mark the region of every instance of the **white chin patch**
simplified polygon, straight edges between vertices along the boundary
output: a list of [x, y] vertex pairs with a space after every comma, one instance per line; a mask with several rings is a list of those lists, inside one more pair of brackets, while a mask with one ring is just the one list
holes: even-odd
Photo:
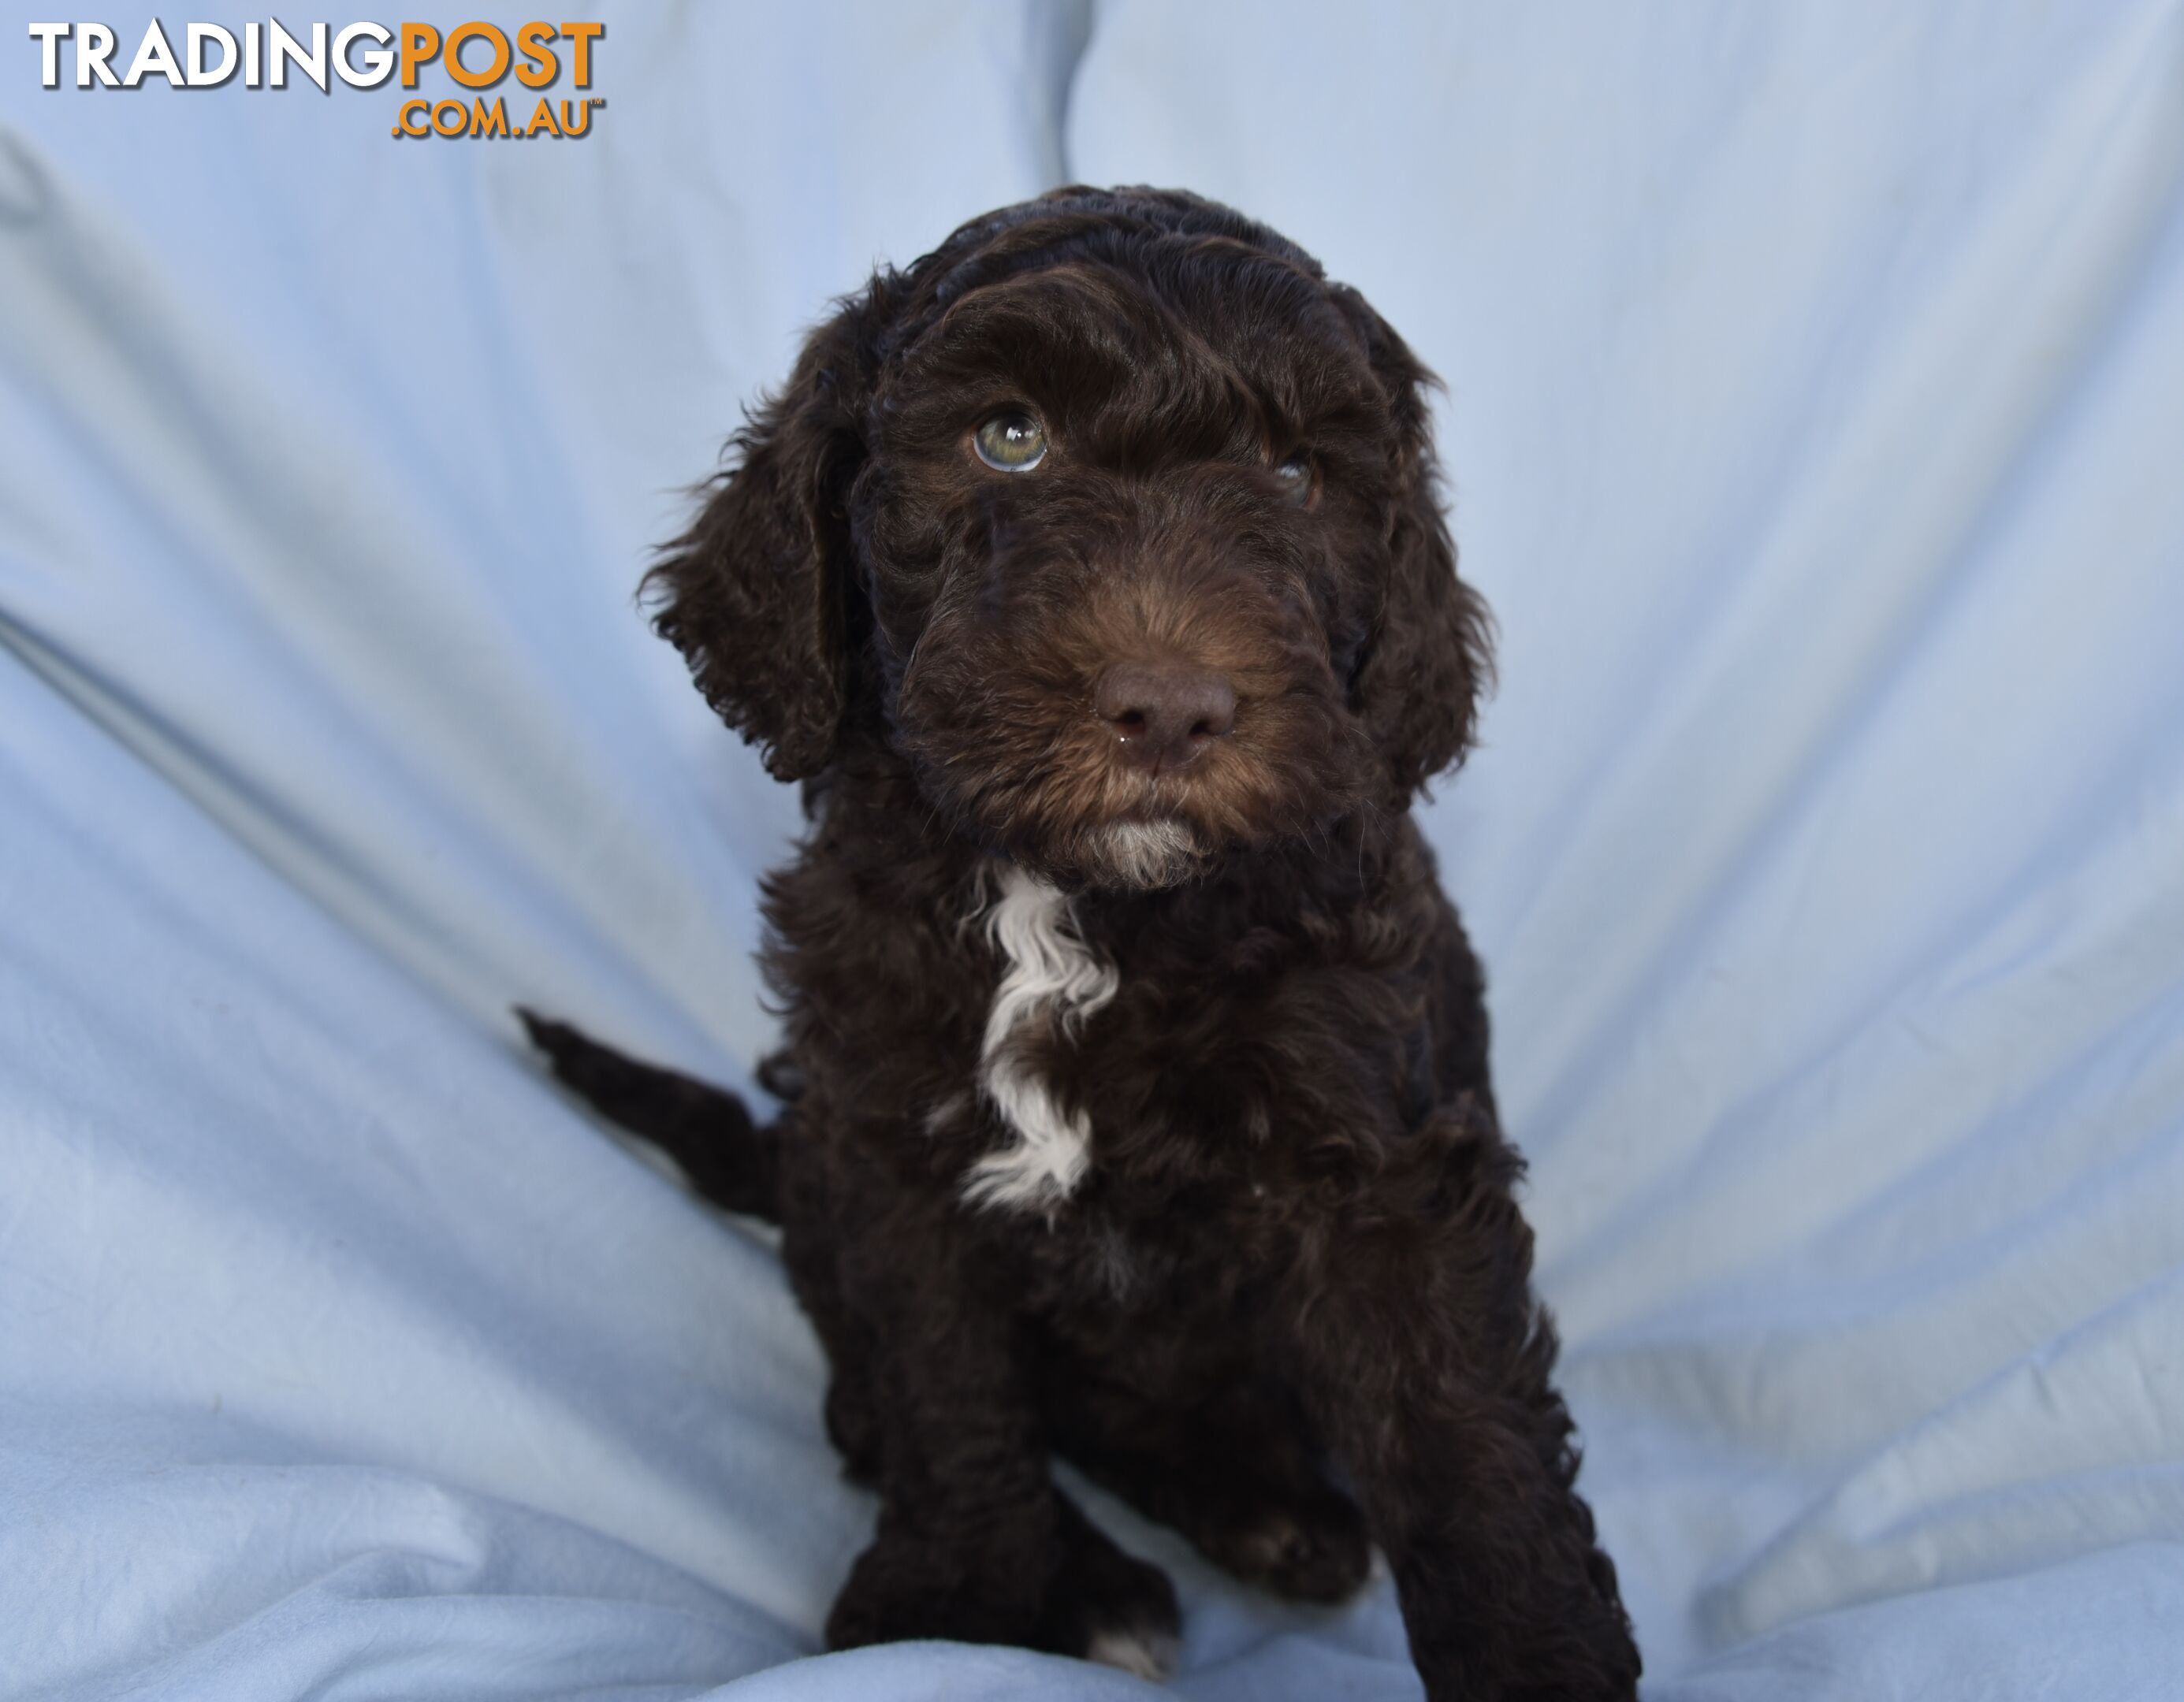
[[1197, 842], [1190, 829], [1183, 822], [1171, 819], [1148, 822], [1118, 822], [1100, 828], [1089, 835], [1090, 862], [1123, 884], [1140, 888], [1158, 888], [1175, 885], [1194, 872], [1197, 865]]
[[1027, 1040], [1079, 1021], [1112, 999], [1119, 981], [1116, 968], [1092, 951], [1078, 932], [1065, 895], [1013, 864], [999, 874], [1000, 895], [984, 916], [985, 927], [1006, 965], [991, 1005], [982, 1044], [978, 1086], [1016, 1137], [1014, 1143], [985, 1156], [972, 1167], [963, 1187], [964, 1198], [975, 1205], [1053, 1210], [1073, 1193], [1089, 1162], [1090, 1124], [1083, 1111], [1064, 1109], [1025, 1056]]
[[1155, 1683], [1163, 1682], [1173, 1673], [1178, 1652], [1175, 1639], [1166, 1632], [1126, 1629], [1106, 1629], [1095, 1633], [1087, 1649], [1086, 1659], [1112, 1666]]

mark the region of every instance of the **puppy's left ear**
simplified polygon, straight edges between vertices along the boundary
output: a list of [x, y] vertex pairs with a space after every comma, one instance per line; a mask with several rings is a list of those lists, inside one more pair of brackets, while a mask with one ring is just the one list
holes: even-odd
[[1396, 793], [1405, 798], [1462, 758], [1471, 747], [1479, 699], [1492, 679], [1490, 616], [1482, 598], [1457, 576], [1455, 549], [1440, 507], [1439, 465], [1433, 448], [1427, 392], [1435, 381], [1400, 338], [1356, 292], [1338, 286], [1336, 293], [1366, 343], [1373, 368], [1387, 393], [1396, 430], [1396, 503], [1389, 542], [1390, 569], [1385, 598], [1357, 678], [1356, 702], [1390, 765]]

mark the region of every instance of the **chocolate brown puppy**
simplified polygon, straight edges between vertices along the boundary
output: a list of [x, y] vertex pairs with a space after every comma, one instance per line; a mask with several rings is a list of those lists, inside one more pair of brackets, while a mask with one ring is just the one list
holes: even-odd
[[831, 1613], [833, 1646], [927, 1637], [1016, 1643], [1161, 1671], [1178, 1627], [1167, 1578], [1117, 1549], [1055, 1486], [1050, 1460], [1064, 1456], [1244, 1577], [1297, 1598], [1335, 1600], [1363, 1582], [1371, 1539], [1389, 1555], [1417, 1664], [1436, 1702], [1633, 1697], [1640, 1660], [1577, 1476], [1571, 1421], [1551, 1382], [1556, 1335], [1529, 1288], [1531, 1246], [1490, 1085], [1481, 973], [1410, 811], [1420, 787], [1462, 757], [1489, 659], [1485, 609], [1459, 576], [1438, 499], [1424, 368], [1364, 300], [1268, 228], [1188, 193], [1073, 187], [976, 220], [905, 270], [883, 270], [813, 334], [786, 388], [754, 416], [694, 525], [650, 576], [658, 620], [714, 708], [803, 792], [811, 828], [794, 859], [766, 882], [766, 971], [787, 1032], [766, 1078], [784, 1108], [761, 1128], [733, 1098], [529, 1019], [562, 1076], [610, 1115], [665, 1145], [722, 1204], [779, 1220], [788, 1269], [833, 1365], [827, 1422], [850, 1469], [880, 1493], [879, 1526]]

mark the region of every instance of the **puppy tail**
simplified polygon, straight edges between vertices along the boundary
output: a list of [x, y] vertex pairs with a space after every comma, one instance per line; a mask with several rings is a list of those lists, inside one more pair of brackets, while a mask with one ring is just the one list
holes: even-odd
[[571, 1026], [519, 1006], [515, 1010], [532, 1043], [549, 1061], [554, 1075], [575, 1094], [616, 1124], [658, 1147], [681, 1168], [699, 1195], [727, 1210], [778, 1223], [781, 1220], [778, 1126], [757, 1126], [742, 1100], [733, 1093], [672, 1071], [640, 1062], [589, 1038]]

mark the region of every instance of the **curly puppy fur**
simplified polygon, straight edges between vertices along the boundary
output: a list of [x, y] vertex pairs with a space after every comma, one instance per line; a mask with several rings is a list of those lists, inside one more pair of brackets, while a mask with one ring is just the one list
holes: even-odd
[[[879, 1525], [829, 1616], [831, 1644], [935, 1637], [1027, 1644], [1162, 1671], [1178, 1627], [1167, 1579], [1116, 1547], [1055, 1486], [1049, 1458], [1061, 1454], [1244, 1577], [1301, 1599], [1339, 1600], [1364, 1581], [1371, 1539], [1386, 1551], [1426, 1693], [1437, 1699], [1632, 1698], [1641, 1662], [1577, 1476], [1571, 1420], [1550, 1381], [1557, 1338], [1529, 1288], [1531, 1245], [1489, 1081], [1481, 973], [1409, 810], [1420, 786], [1463, 754], [1488, 659], [1484, 606], [1460, 579], [1439, 506], [1423, 366], [1362, 298], [1269, 229], [1188, 193], [1074, 187], [974, 220], [905, 271], [883, 270], [813, 334], [786, 388], [753, 417], [695, 523], [649, 576], [658, 620], [714, 708], [804, 793], [811, 830], [794, 860], [766, 883], [766, 971], [786, 1017], [786, 1047], [766, 1078], [785, 1110], [764, 1130], [728, 1094], [622, 1058], [558, 1024], [527, 1019], [564, 1079], [611, 1116], [663, 1144], [722, 1204], [779, 1220], [788, 1271], [832, 1360], [826, 1419], [851, 1473], [878, 1488]], [[1044, 456], [1015, 471], [983, 457], [994, 421]]]

